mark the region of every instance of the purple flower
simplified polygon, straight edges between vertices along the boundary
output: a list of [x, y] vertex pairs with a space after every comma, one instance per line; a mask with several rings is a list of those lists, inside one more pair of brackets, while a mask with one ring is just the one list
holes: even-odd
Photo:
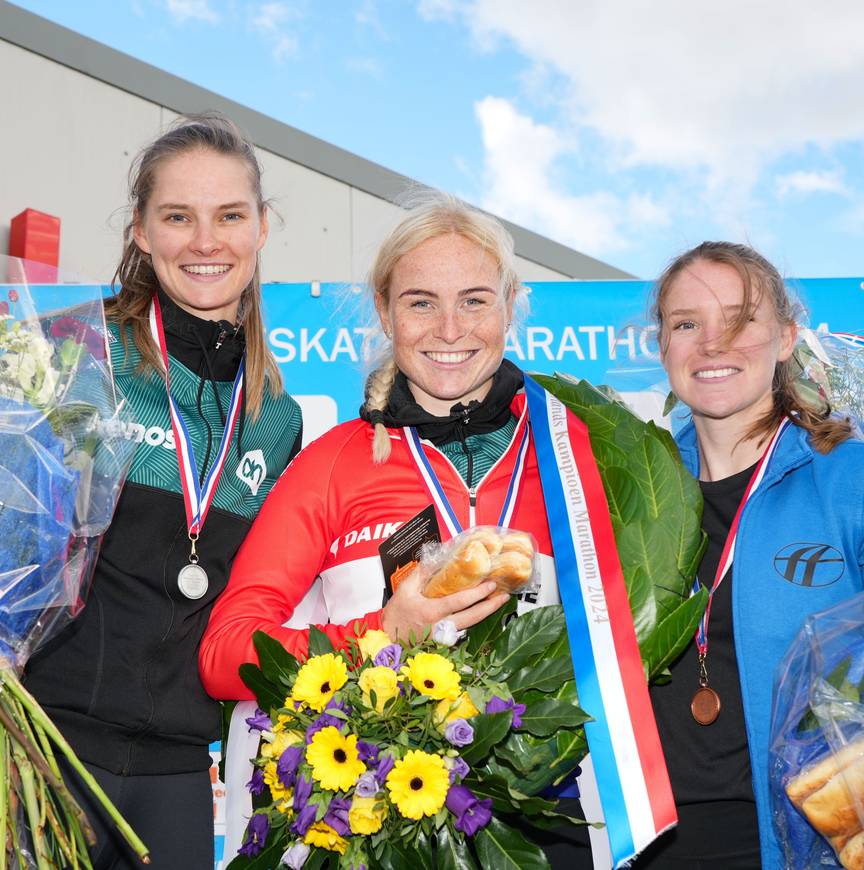
[[494, 696], [486, 703], [485, 714], [496, 713], [508, 710], [513, 710], [512, 725], [513, 729], [518, 729], [522, 726], [521, 714], [525, 713], [527, 708], [525, 704], [516, 703], [513, 699], [505, 700], [498, 696]]
[[395, 765], [395, 760], [392, 755], [389, 753], [379, 757], [378, 764], [375, 773], [376, 779], [381, 783], [385, 782], [388, 775]]
[[380, 785], [378, 780], [373, 772], [367, 771], [360, 775], [355, 786], [355, 794], [361, 797], [373, 797], [377, 795], [380, 790]]
[[254, 768], [251, 779], [246, 785], [251, 794], [256, 795], [256, 796], [262, 794], [265, 784], [263, 773], [260, 768]]
[[445, 764], [448, 768], [449, 776], [449, 780], [451, 785], [455, 782], [457, 778], [461, 781], [467, 776], [470, 771], [470, 767], [460, 755], [452, 759], [445, 757]]
[[317, 806], [310, 804], [306, 804], [298, 813], [290, 827], [290, 831], [301, 837], [305, 835], [309, 828], [315, 821], [317, 810]]
[[269, 817], [264, 813], [256, 813], [250, 819], [246, 831], [243, 843], [237, 853], [249, 857], [254, 857], [263, 849], [270, 827]]
[[445, 729], [444, 735], [446, 740], [454, 746], [461, 747], [468, 745], [473, 742], [474, 736], [474, 729], [464, 718], [458, 718], [448, 723]]
[[349, 836], [351, 832], [348, 820], [348, 816], [351, 804], [350, 799], [336, 797], [332, 799], [324, 816], [323, 821], [336, 831], [341, 836]]
[[492, 803], [491, 799], [479, 800], [467, 787], [460, 785], [452, 785], [448, 791], [445, 803], [447, 808], [456, 818], [454, 826], [459, 831], [470, 837], [474, 836], [478, 830], [484, 827], [490, 822], [492, 814], [491, 809]]
[[373, 664], [377, 666], [389, 667], [396, 670], [400, 667], [403, 653], [403, 649], [400, 644], [395, 643], [384, 647], [379, 651], [373, 659]]
[[358, 740], [357, 747], [359, 760], [374, 768], [378, 761], [379, 746], [362, 740]]
[[255, 730], [262, 731], [268, 731], [272, 730], [272, 723], [270, 717], [263, 711], [259, 708], [256, 708], [255, 714], [251, 717], [246, 718], [245, 721], [249, 727], [249, 731]]
[[276, 765], [276, 773], [279, 780], [285, 788], [291, 788], [294, 784], [297, 770], [303, 758], [304, 752], [303, 747], [297, 746], [289, 746], [281, 755]]
[[300, 812], [301, 809], [306, 806], [312, 791], [312, 781], [306, 779], [302, 774], [296, 778], [294, 791], [293, 804], [293, 808], [295, 812]]
[[306, 731], [306, 744], [310, 743], [313, 736], [319, 731], [327, 727], [332, 726], [340, 730], [346, 722], [343, 718], [326, 713], [328, 709], [338, 709], [350, 716], [351, 710], [350, 706], [343, 702], [332, 699], [328, 703], [325, 709], [309, 726]]

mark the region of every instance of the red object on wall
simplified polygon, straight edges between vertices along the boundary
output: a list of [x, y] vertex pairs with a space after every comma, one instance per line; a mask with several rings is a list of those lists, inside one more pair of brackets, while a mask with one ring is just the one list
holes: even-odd
[[32, 209], [27, 208], [11, 220], [9, 243], [9, 255], [57, 267], [59, 262], [60, 227], [61, 223], [60, 218]]
[[[56, 280], [56, 269], [59, 263], [60, 228], [61, 224], [60, 218], [29, 208], [11, 219], [8, 252], [10, 256], [36, 263], [43, 264], [53, 268], [38, 276], [29, 276], [31, 280], [52, 280]], [[42, 272], [41, 268], [33, 271]]]

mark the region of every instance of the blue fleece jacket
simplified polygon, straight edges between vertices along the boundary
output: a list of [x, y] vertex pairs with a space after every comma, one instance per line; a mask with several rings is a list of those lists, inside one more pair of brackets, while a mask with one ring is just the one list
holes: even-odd
[[[825, 456], [814, 450], [805, 431], [793, 424], [783, 433], [764, 480], [742, 511], [734, 558], [732, 596], [734, 635], [759, 824], [763, 870], [782, 870], [785, 864], [772, 819], [768, 777], [769, 769], [768, 750], [775, 670], [807, 617], [851, 597], [864, 589], [864, 441], [846, 440]], [[686, 468], [698, 478], [699, 462], [695, 429], [691, 422], [676, 438]]]

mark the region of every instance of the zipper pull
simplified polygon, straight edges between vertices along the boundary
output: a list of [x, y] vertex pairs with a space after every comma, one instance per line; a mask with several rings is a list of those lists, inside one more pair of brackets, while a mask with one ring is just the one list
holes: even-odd
[[469, 503], [472, 508], [476, 506], [476, 491], [477, 493], [476, 487], [472, 487], [468, 489], [469, 497]]
[[227, 331], [221, 328], [215, 344], [215, 350], [219, 350], [222, 344], [227, 336]]

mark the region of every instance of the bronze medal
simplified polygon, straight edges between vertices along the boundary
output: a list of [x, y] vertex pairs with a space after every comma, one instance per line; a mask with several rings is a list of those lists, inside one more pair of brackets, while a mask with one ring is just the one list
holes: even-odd
[[721, 702], [719, 696], [716, 691], [706, 685], [698, 687], [693, 696], [690, 707], [693, 718], [699, 724], [705, 726], [712, 724], [718, 718], [721, 708]]

